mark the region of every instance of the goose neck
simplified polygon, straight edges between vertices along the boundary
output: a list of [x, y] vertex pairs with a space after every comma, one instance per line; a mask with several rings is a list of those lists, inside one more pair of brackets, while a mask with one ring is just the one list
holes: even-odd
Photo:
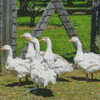
[[38, 40], [37, 40], [35, 44], [36, 51], [35, 58], [35, 59], [39, 60], [37, 59], [40, 59], [40, 46]]
[[34, 50], [33, 44], [31, 43], [29, 43], [28, 50], [29, 52], [31, 49]]
[[77, 54], [83, 54], [82, 47], [82, 45], [80, 41], [78, 41], [76, 42], [77, 46]]
[[13, 52], [11, 48], [10, 49], [8, 52], [7, 61], [10, 61], [8, 60], [13, 59]]
[[48, 39], [47, 44], [47, 48], [46, 52], [52, 53], [52, 44], [50, 39]]

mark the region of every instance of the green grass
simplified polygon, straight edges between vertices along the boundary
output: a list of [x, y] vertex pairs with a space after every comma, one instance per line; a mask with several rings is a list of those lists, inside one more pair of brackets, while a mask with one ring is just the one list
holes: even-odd
[[[18, 17], [17, 20], [17, 26], [23, 25], [26, 26], [30, 24], [30, 17]], [[53, 16], [52, 16], [50, 21], [49, 24], [50, 25], [62, 26], [62, 24], [57, 14], [55, 13], [54, 12]], [[37, 24], [41, 16], [37, 16], [35, 19], [35, 26]], [[55, 19], [55, 20], [54, 21], [54, 19]]]
[[80, 4], [86, 4], [88, 2], [76, 1], [75, 2], [73, 1], [74, 6], [76, 4], [82, 5]]
[[[29, 83], [26, 83], [24, 79], [23, 78], [21, 83], [22, 83], [20, 87], [16, 87], [16, 86], [18, 83], [18, 79], [17, 77], [13, 75], [0, 73], [2, 76], [0, 78], [0, 98], [3, 100], [99, 100], [100, 98], [100, 88], [99, 90], [100, 84], [100, 74], [98, 73], [94, 74], [94, 79], [92, 80], [90, 79], [90, 75], [88, 82], [85, 82], [85, 74], [81, 71], [83, 70], [76, 69], [71, 73], [67, 73], [64, 75], [59, 77], [59, 81], [57, 81], [55, 85], [50, 84], [47, 89], [51, 89], [48, 91], [52, 91], [52, 94], [55, 96], [50, 95], [50, 96], [45, 95], [45, 96], [42, 94], [43, 90], [39, 95], [37, 94], [33, 94], [29, 92], [29, 89], [33, 87], [36, 87], [36, 85], [31, 82], [31, 78], [29, 78]], [[42, 86], [41, 88], [43, 88]]]
[[[84, 25], [85, 22], [85, 24], [89, 24], [88, 21], [89, 23], [91, 19], [91, 15], [69, 15], [71, 19], [74, 24], [74, 25], [78, 25], [82, 23], [80, 23], [81, 21]], [[59, 17], [58, 18], [58, 14], [54, 13], [51, 18], [49, 23], [47, 24], [49, 25], [62, 26], [63, 26]], [[17, 26], [21, 26], [22, 25], [26, 26], [30, 24], [30, 17], [18, 17], [17, 20]], [[40, 19], [41, 16], [37, 16], [35, 19], [35, 26], [37, 24]], [[78, 21], [78, 22], [77, 23], [77, 21]]]
[[22, 25], [26, 26], [27, 25], [30, 23], [30, 17], [29, 16], [27, 17], [17, 17], [17, 26], [21, 26]]
[[[56, 17], [56, 18], [54, 17], [58, 15], [56, 14], [54, 14], [51, 19], [49, 23], [48, 22], [48, 27], [51, 26], [52, 26], [52, 28], [49, 28], [44, 31], [41, 37], [44, 36], [49, 36], [51, 38], [53, 46], [52, 48], [54, 52], [59, 54], [63, 56], [67, 59], [70, 59], [71, 61], [73, 60], [71, 59], [70, 58], [70, 57], [73, 58], [72, 56], [75, 56], [73, 55], [69, 55], [69, 53], [71, 53], [75, 52], [74, 46], [70, 43], [68, 43], [69, 39], [70, 39], [66, 31], [62, 26], [63, 26], [60, 19], [58, 18], [60, 17]], [[74, 26], [79, 34], [80, 37], [83, 42], [85, 47], [86, 47], [87, 51], [90, 51], [90, 39], [91, 23], [91, 16], [89, 15], [70, 15], [70, 17], [74, 25]], [[29, 30], [27, 30], [21, 29], [23, 30], [18, 30], [17, 33], [18, 33], [17, 36], [17, 45], [18, 43], [17, 49], [18, 53], [17, 51], [17, 56], [19, 56], [26, 42], [26, 39], [22, 38], [19, 38], [20, 35], [26, 32], [32, 33], [33, 31], [33, 29]], [[44, 43], [40, 43], [41, 49], [42, 50], [44, 50], [45, 52], [46, 48], [46, 44]], [[36, 17], [36, 21], [35, 22], [37, 23], [39, 21], [40, 17]], [[27, 19], [28, 22], [28, 17], [27, 17], [25, 18], [24, 19], [24, 20], [20, 20], [24, 22], [25, 19]], [[53, 25], [54, 26], [58, 27], [57, 29], [53, 28]], [[20, 19], [19, 17], [18, 20]], [[23, 44], [22, 42], [23, 40]], [[18, 22], [19, 24], [19, 21]]]

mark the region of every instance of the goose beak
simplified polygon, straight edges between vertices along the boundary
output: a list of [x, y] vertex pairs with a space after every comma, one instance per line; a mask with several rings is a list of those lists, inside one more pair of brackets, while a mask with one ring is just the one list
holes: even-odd
[[43, 38], [39, 40], [39, 41], [43, 41]]
[[23, 35], [19, 36], [21, 37], [25, 37], [24, 33]]
[[31, 42], [32, 38], [27, 38], [28, 42]]
[[0, 50], [5, 50], [5, 48], [3, 46]]
[[73, 42], [73, 39], [71, 39], [67, 42]]

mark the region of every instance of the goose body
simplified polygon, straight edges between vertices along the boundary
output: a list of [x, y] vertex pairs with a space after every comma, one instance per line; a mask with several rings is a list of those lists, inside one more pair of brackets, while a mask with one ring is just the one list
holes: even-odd
[[7, 50], [8, 52], [8, 54], [7, 59], [5, 64], [5, 68], [11, 72], [13, 74], [18, 76], [19, 80], [19, 84], [17, 85], [20, 85], [21, 78], [25, 78], [29, 75], [30, 65], [28, 63], [24, 63], [27, 61], [21, 60], [21, 58], [17, 59], [19, 58], [14, 59], [13, 57], [12, 48], [8, 45], [6, 45], [0, 49], [1, 50]]
[[[30, 41], [28, 47], [25, 57], [27, 59], [34, 59], [35, 57], [36, 49], [35, 51], [33, 43], [30, 43]], [[25, 33], [19, 37], [32, 38], [32, 35], [29, 33]], [[40, 55], [43, 56], [44, 56], [45, 52], [44, 51], [40, 51]]]
[[29, 43], [27, 52], [26, 53], [25, 58], [27, 59], [31, 59], [35, 57], [35, 52], [34, 47], [32, 43]]
[[39, 42], [37, 38], [33, 37], [34, 38], [28, 38], [29, 41], [35, 44], [36, 52], [35, 53], [35, 57], [33, 61], [32, 61], [30, 65], [31, 65], [31, 73], [30, 71], [32, 81], [38, 86], [40, 85], [44, 85], [44, 87], [48, 86], [49, 83], [55, 84], [56, 82], [56, 74], [54, 73], [55, 72], [50, 69], [49, 68], [48, 64], [44, 62], [44, 60], [42, 56], [40, 56], [40, 47]]
[[100, 71], [100, 55], [90, 52], [91, 53], [83, 53], [82, 49], [82, 45], [80, 41], [77, 37], [72, 37], [72, 39], [68, 42], [73, 42], [77, 44], [77, 50], [76, 55], [74, 59], [74, 61], [78, 68], [83, 69], [86, 74], [86, 82], [88, 78], [88, 73], [91, 73], [92, 79], [93, 77], [93, 73], [98, 72]]
[[70, 72], [74, 70], [73, 69], [72, 64], [71, 64], [66, 60], [62, 57], [57, 54], [54, 54], [52, 51], [52, 44], [50, 38], [45, 36], [46, 37], [44, 37], [39, 41], [45, 41], [47, 44], [47, 49], [45, 53], [44, 58], [45, 61], [50, 67], [57, 75], [62, 75], [66, 73], [66, 72]]
[[44, 85], [42, 86], [47, 87], [49, 83], [55, 84], [56, 82], [56, 75], [51, 69], [47, 69], [43, 66], [45, 65], [41, 65], [41, 63], [39, 67], [34, 69], [34, 70], [31, 71], [31, 78], [33, 82], [37, 85]]

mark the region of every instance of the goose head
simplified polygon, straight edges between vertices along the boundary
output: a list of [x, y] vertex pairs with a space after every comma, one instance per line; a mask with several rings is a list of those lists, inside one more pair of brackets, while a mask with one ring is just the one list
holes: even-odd
[[31, 34], [29, 33], [25, 33], [19, 37], [31, 38], [32, 38]]
[[50, 40], [50, 38], [46, 36], [43, 37], [43, 38], [38, 41], [43, 41], [48, 42], [46, 41]]
[[27, 38], [28, 42], [30, 42], [36, 44], [38, 40], [37, 38], [33, 37], [29, 38]]
[[78, 37], [73, 37], [68, 41], [71, 42], [77, 43], [79, 41]]
[[11, 50], [11, 47], [8, 45], [4, 45], [0, 50], [7, 50], [7, 51]]
[[76, 52], [77, 55], [82, 54], [83, 54], [82, 45], [78, 37], [73, 37], [68, 41], [71, 42], [76, 43], [77, 47], [77, 54]]

